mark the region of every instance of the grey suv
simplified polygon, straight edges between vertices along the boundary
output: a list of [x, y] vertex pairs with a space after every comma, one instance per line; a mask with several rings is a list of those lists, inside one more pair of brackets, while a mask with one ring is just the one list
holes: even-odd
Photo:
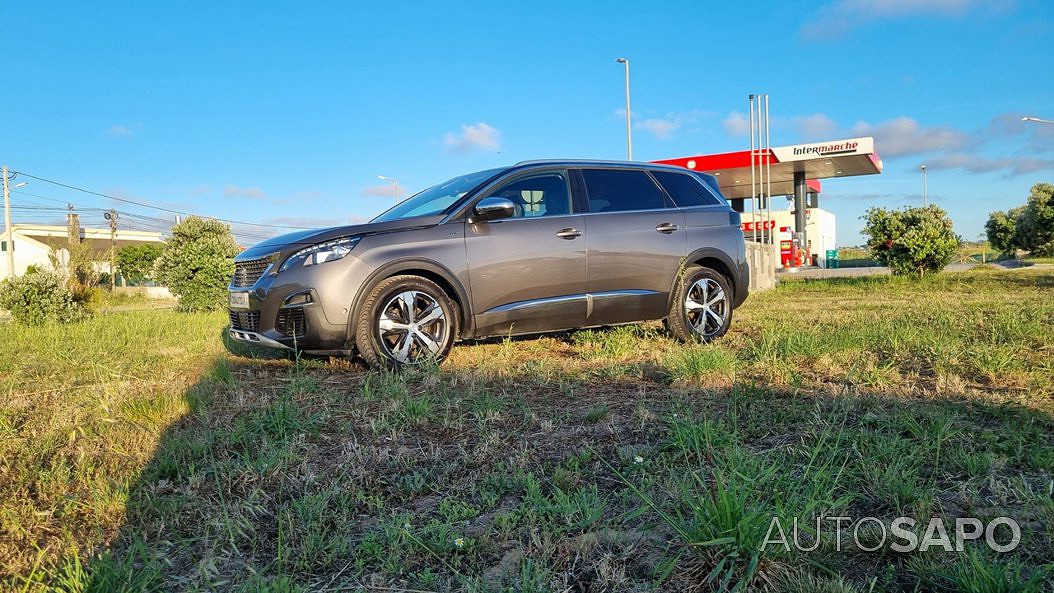
[[670, 332], [680, 339], [710, 341], [727, 332], [734, 309], [748, 297], [748, 272], [739, 214], [728, 207], [712, 177], [675, 167], [630, 162], [534, 161], [460, 176], [412, 196], [366, 224], [292, 233], [257, 244], [239, 255], [229, 291], [231, 337], [244, 342], [320, 354], [349, 354], [357, 350], [370, 365], [390, 367], [444, 358], [456, 340], [527, 334], [663, 319]]

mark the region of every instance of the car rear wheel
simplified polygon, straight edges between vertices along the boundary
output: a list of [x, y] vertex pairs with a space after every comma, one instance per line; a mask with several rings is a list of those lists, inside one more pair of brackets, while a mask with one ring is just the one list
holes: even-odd
[[683, 341], [712, 341], [724, 335], [730, 326], [732, 318], [732, 294], [727, 278], [713, 269], [699, 266], [693, 266], [685, 269], [672, 303], [665, 324], [668, 330], [677, 338]]
[[356, 344], [361, 355], [371, 367], [395, 368], [433, 362], [440, 362], [446, 358], [458, 333], [458, 318], [454, 303], [438, 285], [424, 277], [404, 275], [385, 279], [371, 290], [362, 306], [356, 329]]

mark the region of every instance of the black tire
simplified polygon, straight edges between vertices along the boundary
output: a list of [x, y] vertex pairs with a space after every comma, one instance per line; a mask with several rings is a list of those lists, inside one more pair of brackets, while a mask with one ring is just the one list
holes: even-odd
[[[373, 368], [397, 368], [431, 362], [441, 363], [448, 354], [459, 332], [458, 308], [443, 289], [430, 280], [419, 276], [401, 275], [385, 279], [371, 289], [362, 305], [356, 324], [356, 346], [363, 359]], [[424, 324], [421, 319], [435, 316], [433, 307], [439, 311], [439, 317]]]
[[[697, 341], [710, 342], [723, 336], [731, 325], [733, 310], [733, 296], [727, 277], [712, 269], [700, 266], [690, 266], [684, 270], [678, 282], [665, 323], [667, 330], [681, 341]], [[714, 293], [715, 288], [720, 288], [720, 295]], [[688, 301], [691, 293], [692, 300]]]

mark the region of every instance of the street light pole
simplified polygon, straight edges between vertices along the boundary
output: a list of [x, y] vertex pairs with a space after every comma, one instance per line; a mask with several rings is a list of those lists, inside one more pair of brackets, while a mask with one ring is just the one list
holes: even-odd
[[616, 62], [624, 64], [625, 70], [626, 120], [627, 154], [628, 160], [633, 161], [632, 142], [631, 112], [630, 97], [630, 64], [627, 58], [621, 57], [616, 59]]
[[1021, 121], [1046, 124], [1054, 124], [1054, 120], [1050, 120], [1029, 116], [1021, 117]]
[[924, 201], [924, 207], [928, 205], [928, 179], [927, 168], [924, 163], [920, 168], [923, 173], [924, 177], [924, 195], [923, 193]]

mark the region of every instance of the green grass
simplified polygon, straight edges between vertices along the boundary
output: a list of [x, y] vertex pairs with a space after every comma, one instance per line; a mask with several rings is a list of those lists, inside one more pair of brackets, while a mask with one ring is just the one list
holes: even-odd
[[[403, 373], [371, 372], [344, 360], [290, 360], [223, 342], [224, 315], [147, 311], [101, 315], [77, 325], [34, 328], [0, 324], [0, 591], [327, 591], [416, 589], [421, 591], [710, 590], [858, 593], [877, 591], [1041, 591], [1054, 574], [1054, 419], [1054, 273], [1028, 269], [944, 274], [917, 281], [888, 278], [791, 282], [752, 298], [737, 312], [733, 331], [716, 344], [687, 346], [671, 341], [656, 324], [460, 346], [444, 366]], [[812, 552], [761, 546], [772, 519], [808, 521], [818, 515], [891, 518], [1014, 517], [1022, 527], [1021, 546], [1005, 555], [970, 546], [965, 553], [839, 550], [822, 534]]]

